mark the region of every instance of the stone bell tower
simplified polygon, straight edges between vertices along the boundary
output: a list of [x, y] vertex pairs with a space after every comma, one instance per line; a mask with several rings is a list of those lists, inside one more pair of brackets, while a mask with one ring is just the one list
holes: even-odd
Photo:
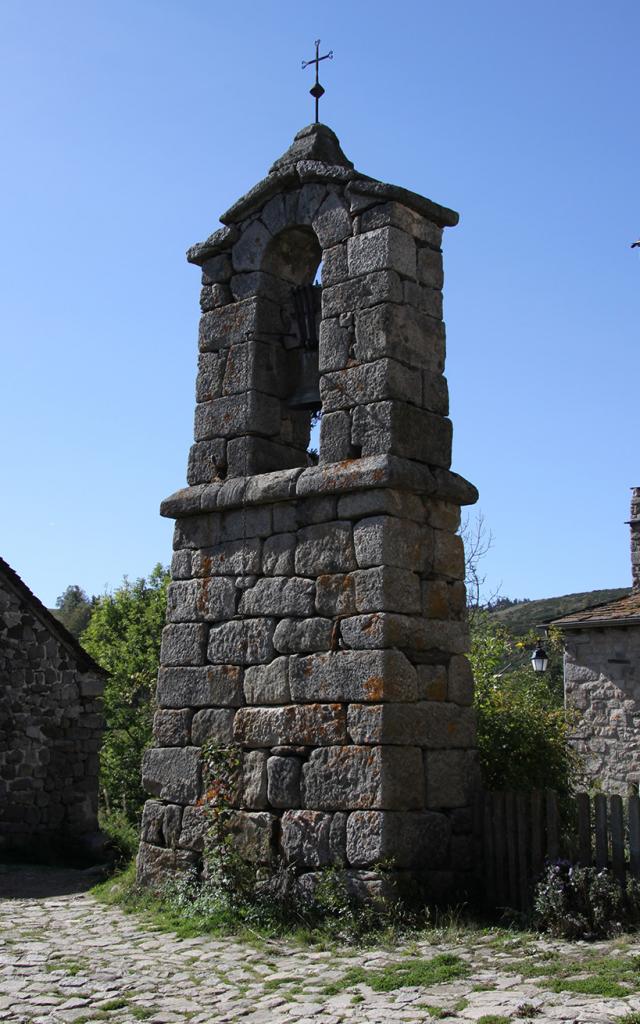
[[[476, 488], [450, 471], [452, 427], [449, 419], [442, 312], [442, 230], [457, 223], [458, 214], [421, 196], [356, 172], [330, 128], [318, 123], [301, 130], [267, 176], [220, 218], [225, 226], [188, 251], [188, 260], [203, 269], [194, 442], [189, 455], [188, 486], [163, 502], [161, 513], [176, 520], [171, 584], [158, 683], [154, 746], [144, 757], [144, 782], [148, 792], [138, 870], [143, 882], [201, 863], [206, 822], [200, 749], [205, 740], [242, 751], [230, 828], [241, 854], [259, 865], [292, 864], [312, 883], [314, 871], [341, 863], [361, 896], [376, 891], [376, 865], [386, 860], [398, 871], [420, 872], [441, 891], [472, 869], [470, 802], [477, 775], [471, 672], [464, 654], [468, 645], [460, 507], [477, 501]], [[308, 453], [313, 414], [321, 414], [319, 457]]]

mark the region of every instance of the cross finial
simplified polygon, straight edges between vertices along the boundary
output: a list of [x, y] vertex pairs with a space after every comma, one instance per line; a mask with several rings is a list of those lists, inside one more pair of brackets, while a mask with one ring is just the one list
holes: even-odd
[[315, 84], [310, 90], [310, 94], [315, 98], [315, 124], [319, 123], [319, 100], [325, 91], [319, 81], [318, 73], [319, 69], [319, 62], [325, 59], [333, 59], [333, 50], [322, 56], [319, 56], [320, 39], [315, 41], [316, 55], [314, 59], [307, 61], [302, 61], [302, 70], [310, 65], [314, 64], [316, 73]]

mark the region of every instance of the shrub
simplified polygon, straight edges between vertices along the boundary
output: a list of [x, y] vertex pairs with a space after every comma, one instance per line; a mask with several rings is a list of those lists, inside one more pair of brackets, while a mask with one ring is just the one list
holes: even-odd
[[165, 617], [168, 571], [158, 564], [148, 578], [131, 583], [126, 578], [118, 589], [101, 597], [81, 638], [82, 645], [109, 674], [104, 693], [104, 708], [106, 728], [100, 759], [100, 794], [103, 807], [108, 814], [119, 809], [127, 820], [134, 823], [140, 814], [145, 797], [141, 781], [141, 760], [143, 751], [151, 739], [153, 700], [158, 668], [161, 637]]
[[102, 832], [108, 837], [109, 845], [115, 856], [116, 864], [122, 865], [132, 860], [137, 854], [140, 838], [137, 826], [131, 823], [122, 811], [118, 810], [107, 811], [101, 810], [99, 817], [99, 825]]
[[636, 923], [639, 919], [640, 903], [638, 885], [632, 878], [623, 887], [608, 869], [601, 870], [576, 866], [564, 861], [548, 866], [536, 889], [534, 901], [534, 918], [538, 927], [554, 936], [571, 940], [605, 938], [618, 933], [626, 926]]
[[[478, 744], [485, 785], [491, 789], [551, 788], [562, 794], [572, 790], [579, 770], [579, 759], [569, 742], [571, 722], [565, 711], [561, 691], [553, 675], [536, 676], [528, 663], [529, 649], [535, 641], [535, 637], [513, 638], [502, 625], [491, 621], [486, 613], [474, 612], [471, 623], [472, 646], [470, 656], [475, 678], [475, 703], [478, 719]], [[551, 636], [548, 647], [553, 654], [561, 642]]]
[[280, 862], [269, 871], [246, 865], [241, 886], [234, 890], [228, 885], [229, 879], [216, 872], [208, 877], [198, 877], [195, 871], [175, 875], [154, 891], [137, 886], [134, 871], [96, 889], [97, 893], [105, 902], [118, 903], [129, 909], [150, 912], [158, 922], [185, 936], [205, 933], [236, 934], [288, 935], [295, 934], [308, 940], [369, 943], [397, 937], [414, 928], [433, 924], [427, 910], [413, 911], [392, 900], [363, 905], [357, 901], [343, 869], [337, 867], [320, 869], [316, 874], [317, 885], [314, 891], [301, 884], [293, 867]]

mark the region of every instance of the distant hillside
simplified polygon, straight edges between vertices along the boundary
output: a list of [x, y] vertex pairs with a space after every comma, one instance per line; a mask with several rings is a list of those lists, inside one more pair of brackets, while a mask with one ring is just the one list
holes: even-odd
[[578, 593], [545, 599], [522, 602], [490, 613], [492, 619], [501, 623], [515, 634], [522, 634], [544, 622], [590, 607], [618, 599], [630, 593], [630, 588], [617, 588]]

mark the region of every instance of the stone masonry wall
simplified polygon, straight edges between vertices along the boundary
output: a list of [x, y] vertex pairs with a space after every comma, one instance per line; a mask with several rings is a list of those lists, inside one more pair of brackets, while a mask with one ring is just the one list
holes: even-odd
[[640, 590], [640, 487], [632, 488], [630, 515], [630, 531], [631, 553], [632, 585], [634, 590]]
[[577, 709], [580, 714], [579, 724], [573, 732], [574, 745], [584, 760], [585, 773], [590, 782], [599, 784], [604, 792], [626, 795], [633, 790], [637, 794], [640, 778], [640, 625], [574, 630], [565, 635], [565, 656], [564, 660], [565, 696], [567, 705]]
[[105, 682], [99, 674], [79, 665], [78, 655], [52, 629], [4, 572], [0, 572], [0, 853], [22, 853], [39, 858], [67, 847], [80, 853], [97, 831], [98, 753], [103, 727], [99, 698]]
[[[172, 576], [158, 683], [155, 746], [145, 755], [144, 783], [151, 796], [143, 816], [139, 878], [151, 883], [169, 871], [200, 865], [207, 817], [202, 803], [201, 746], [206, 740], [243, 750], [231, 828], [242, 855], [264, 866], [284, 859], [310, 878], [326, 864], [343, 863], [355, 885], [375, 886], [374, 865], [390, 857], [398, 870], [424, 871], [440, 892], [472, 869], [471, 802], [477, 774], [472, 675], [464, 654], [468, 646], [460, 506], [477, 500], [474, 488], [449, 470], [452, 434], [444, 376], [441, 234], [458, 216], [418, 196], [356, 174], [330, 131], [320, 124], [302, 132], [268, 177], [221, 218], [228, 225], [188, 254], [204, 270], [194, 446], [190, 452], [188, 486], [163, 503], [162, 512], [176, 519]], [[287, 404], [300, 376], [302, 342], [291, 302], [292, 287], [311, 283], [321, 260], [322, 292], [317, 373], [322, 404], [319, 465], [312, 466], [307, 452], [310, 413]]]

